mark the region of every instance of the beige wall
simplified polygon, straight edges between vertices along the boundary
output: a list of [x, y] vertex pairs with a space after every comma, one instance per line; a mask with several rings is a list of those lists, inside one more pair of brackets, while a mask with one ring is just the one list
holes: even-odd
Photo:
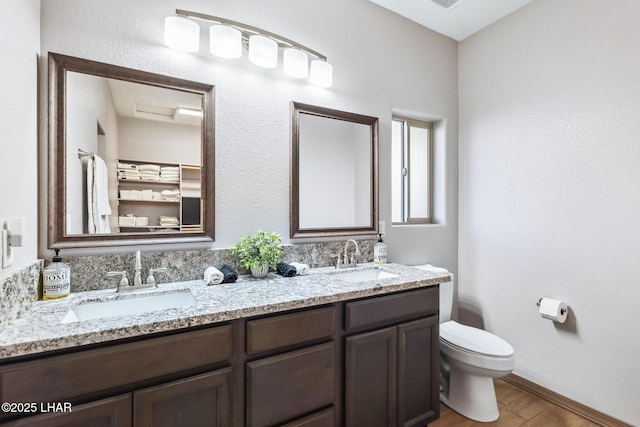
[[2, 63], [0, 69], [0, 229], [11, 217], [26, 217], [24, 247], [14, 249], [14, 264], [7, 269], [0, 271], [0, 275], [17, 270], [35, 260], [37, 256], [37, 191], [38, 187], [37, 176], [38, 171], [37, 154], [38, 123], [37, 80], [38, 55], [40, 50], [40, 0], [13, 1], [7, 0], [0, 0], [0, 32], [0, 56]]
[[[516, 373], [572, 399], [636, 425], [640, 423], [640, 364], [640, 323], [636, 318], [640, 297], [640, 147], [640, 25], [640, 2], [633, 0], [538, 0], [460, 44], [460, 145], [459, 278], [460, 318], [481, 324], [513, 344], [516, 354]], [[536, 303], [541, 296], [564, 300], [570, 305], [569, 322], [561, 327], [539, 317]]]
[[[242, 2], [187, 0], [178, 5], [169, 0], [155, 1], [152, 8], [146, 1], [48, 0], [42, 2], [42, 52], [50, 51], [213, 84], [216, 98], [216, 243], [204, 247], [231, 247], [244, 235], [261, 229], [278, 232], [289, 241], [289, 166], [290, 102], [296, 101], [380, 118], [380, 218], [387, 221], [387, 241], [390, 261], [436, 263], [456, 271], [456, 246], [457, 80], [457, 43], [394, 14], [366, 0], [309, 2], [290, 0], [253, 0]], [[285, 77], [280, 69], [266, 70], [254, 66], [245, 59], [234, 61], [212, 58], [205, 43], [198, 55], [174, 51], [162, 45], [164, 18], [174, 13], [177, 7], [228, 18], [266, 29], [298, 41], [328, 56], [334, 67], [334, 87], [323, 89]], [[442, 203], [447, 220], [436, 226], [392, 229], [390, 225], [390, 128], [392, 108], [441, 119], [446, 128], [441, 139], [447, 190]], [[98, 251], [130, 251], [134, 248], [115, 248]], [[41, 237], [41, 255], [49, 254]], [[47, 225], [41, 220], [40, 229], [43, 235]], [[40, 200], [43, 210], [47, 202], [42, 194]], [[65, 250], [70, 256], [80, 252]]]

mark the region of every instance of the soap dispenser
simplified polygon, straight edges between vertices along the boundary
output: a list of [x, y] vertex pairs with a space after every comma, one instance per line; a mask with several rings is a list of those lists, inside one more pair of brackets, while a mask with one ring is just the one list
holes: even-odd
[[387, 250], [386, 246], [382, 240], [381, 234], [379, 234], [379, 238], [378, 242], [374, 246], [374, 257], [373, 262], [379, 264], [383, 264], [387, 262]]
[[68, 296], [70, 293], [70, 270], [69, 266], [61, 262], [62, 260], [59, 254], [59, 249], [55, 249], [56, 253], [51, 262], [43, 271], [43, 287], [42, 296], [43, 300], [47, 300], [56, 299]]

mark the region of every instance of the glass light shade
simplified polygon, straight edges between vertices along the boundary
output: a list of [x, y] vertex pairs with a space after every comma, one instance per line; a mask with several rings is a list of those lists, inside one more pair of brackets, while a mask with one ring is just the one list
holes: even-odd
[[199, 32], [200, 28], [198, 24], [186, 18], [178, 16], [170, 16], [165, 19], [165, 36], [164, 41], [166, 46], [179, 50], [187, 52], [197, 52], [199, 48]]
[[332, 86], [332, 79], [333, 67], [326, 61], [317, 59], [311, 62], [310, 73], [310, 82], [314, 85], [327, 88]]
[[242, 34], [238, 29], [223, 25], [212, 25], [210, 28], [210, 50], [213, 55], [224, 58], [235, 59], [242, 57]]
[[308, 61], [308, 55], [299, 49], [291, 48], [286, 48], [283, 53], [283, 72], [289, 76], [296, 78], [306, 78], [309, 72]]
[[248, 56], [250, 61], [256, 65], [266, 68], [274, 68], [277, 66], [278, 54], [278, 46], [275, 41], [267, 37], [260, 35], [254, 35], [249, 37], [249, 52]]

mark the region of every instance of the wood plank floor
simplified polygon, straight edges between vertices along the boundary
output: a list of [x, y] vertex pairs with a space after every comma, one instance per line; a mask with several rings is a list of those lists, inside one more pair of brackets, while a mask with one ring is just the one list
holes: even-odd
[[498, 379], [494, 381], [500, 415], [499, 419], [490, 423], [482, 423], [471, 420], [447, 408], [443, 407], [440, 418], [433, 423], [429, 423], [429, 427], [478, 427], [482, 426], [523, 427], [597, 427], [599, 426], [581, 417], [502, 380]]

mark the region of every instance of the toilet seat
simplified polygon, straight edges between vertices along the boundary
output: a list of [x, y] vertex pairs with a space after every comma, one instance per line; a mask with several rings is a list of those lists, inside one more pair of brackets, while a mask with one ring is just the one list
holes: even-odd
[[508, 357], [513, 356], [514, 350], [510, 344], [501, 338], [484, 330], [460, 324], [454, 321], [448, 321], [440, 324], [440, 339], [446, 342], [453, 347], [465, 352], [494, 357]]
[[514, 351], [510, 344], [498, 337], [486, 331], [459, 324], [453, 320], [440, 324], [440, 350], [450, 363], [462, 363], [469, 366], [485, 370], [487, 375], [495, 375], [513, 370], [515, 362]]

